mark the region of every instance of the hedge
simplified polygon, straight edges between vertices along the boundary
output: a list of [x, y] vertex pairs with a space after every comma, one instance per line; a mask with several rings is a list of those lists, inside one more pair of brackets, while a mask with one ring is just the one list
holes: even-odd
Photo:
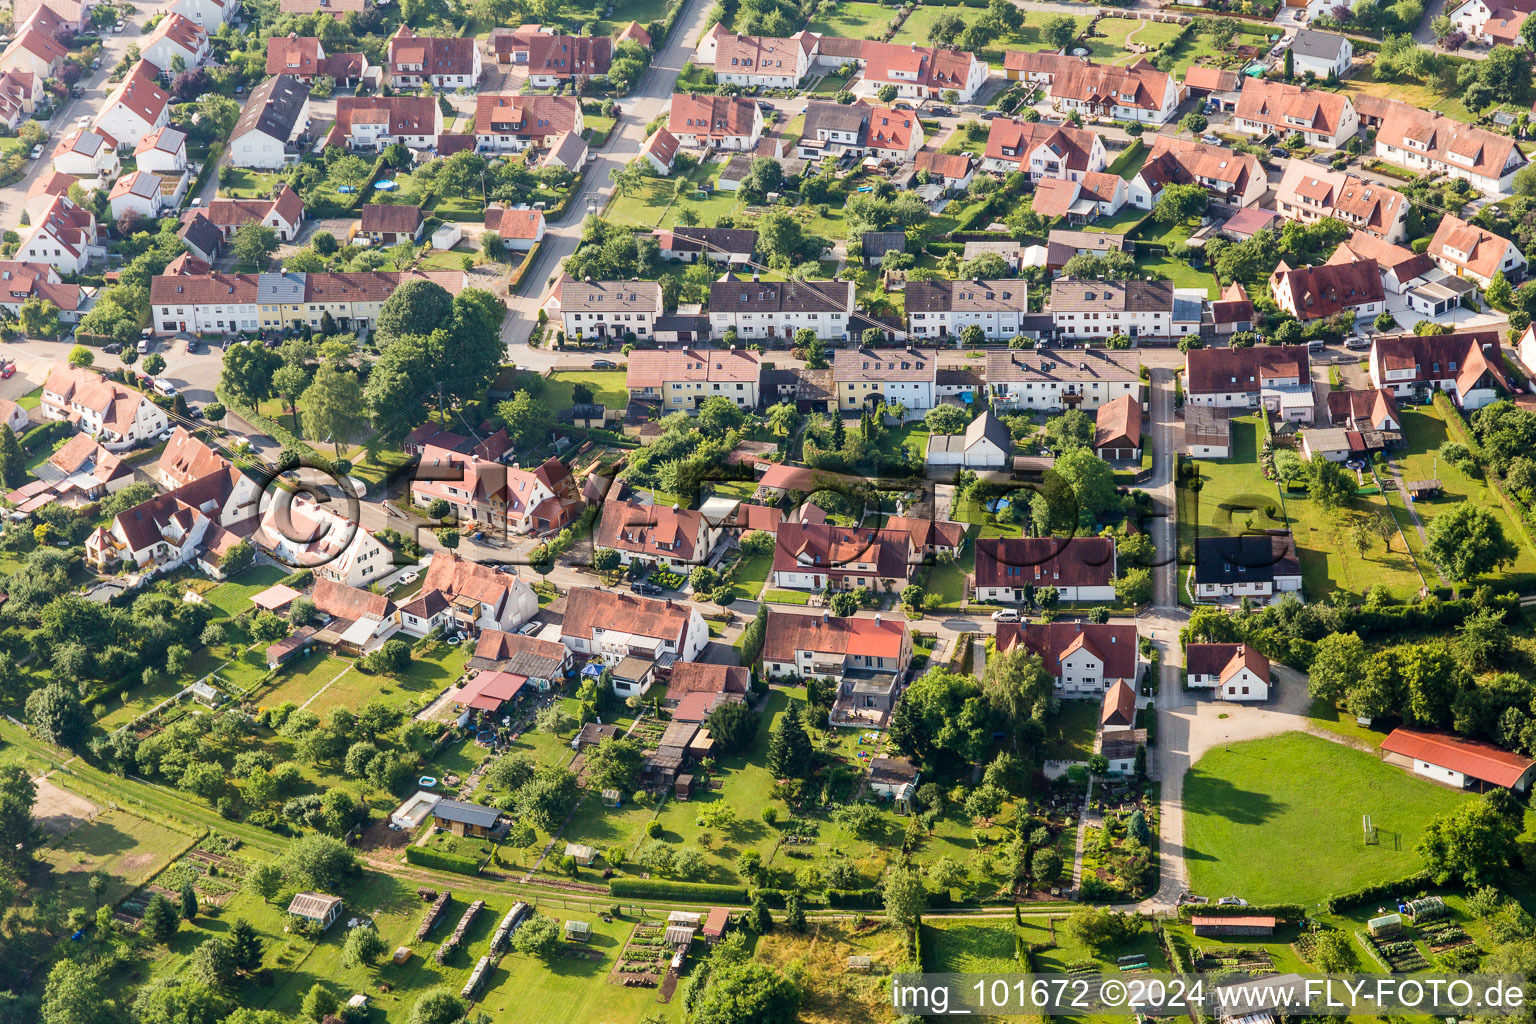
[[406, 848], [406, 861], [415, 865], [469, 875], [479, 875], [479, 861], [460, 855], [411, 845]]
[[34, 451], [45, 445], [51, 446], [54, 441], [66, 438], [72, 435], [73, 427], [67, 420], [57, 420], [48, 422], [23, 432], [17, 441], [24, 451]]
[[884, 905], [881, 890], [874, 888], [852, 890], [828, 889], [826, 893], [827, 906], [834, 908], [879, 909]]
[[647, 879], [614, 878], [610, 882], [610, 895], [623, 899], [671, 899], [695, 903], [723, 903], [746, 904], [748, 900], [746, 886], [740, 886]]
[[1397, 881], [1378, 884], [1329, 896], [1325, 906], [1329, 913], [1338, 913], [1345, 910], [1391, 898], [1405, 891], [1416, 891], [1431, 887], [1435, 884], [1428, 872], [1420, 872]]
[[1285, 920], [1299, 920], [1305, 916], [1305, 909], [1299, 904], [1248, 905], [1244, 906], [1230, 905], [1224, 906], [1208, 904], [1184, 904], [1177, 909], [1181, 921], [1186, 923], [1194, 916], [1230, 916], [1237, 917], [1253, 915], [1273, 916]]

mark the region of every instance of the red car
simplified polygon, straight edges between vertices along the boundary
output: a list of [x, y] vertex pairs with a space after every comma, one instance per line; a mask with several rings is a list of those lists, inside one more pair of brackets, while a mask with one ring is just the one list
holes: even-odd
[[6, 362], [0, 369], [0, 379], [8, 379], [14, 375], [15, 371], [15, 363]]

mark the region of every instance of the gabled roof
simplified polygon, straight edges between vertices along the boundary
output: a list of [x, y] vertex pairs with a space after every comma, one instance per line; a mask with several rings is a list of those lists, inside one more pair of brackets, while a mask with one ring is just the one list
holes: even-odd
[[709, 552], [698, 549], [701, 541], [706, 541], [702, 513], [694, 510], [610, 500], [605, 503], [594, 541], [600, 546], [653, 557], [665, 557], [687, 562], [702, 558]]
[[1478, 175], [1493, 178], [1502, 178], [1506, 168], [1520, 166], [1527, 162], [1511, 137], [1466, 124], [1432, 111], [1419, 109], [1405, 103], [1391, 102], [1384, 113], [1377, 137], [1378, 143], [1415, 153]]
[[477, 96], [474, 132], [476, 136], [513, 135], [544, 138], [558, 136], [578, 129], [581, 119], [580, 105], [576, 97], [564, 96], [483, 93]]
[[1394, 730], [1380, 745], [1380, 749], [1451, 770], [1481, 781], [1507, 787], [1513, 787], [1535, 762], [1531, 759], [1480, 741], [1465, 739], [1440, 733], [1400, 727]]
[[487, 231], [495, 231], [502, 239], [517, 240], [534, 240], [538, 238], [544, 225], [544, 212], [536, 209], [507, 209], [497, 204], [493, 204], [485, 210], [484, 226]]
[[102, 110], [106, 113], [119, 104], [153, 127], [165, 113], [169, 100], [169, 94], [158, 85], [158, 69], [153, 65], [141, 59], [108, 99]]
[[181, 425], [177, 425], [158, 462], [158, 470], [178, 487], [207, 475], [225, 470], [231, 465], [228, 461]]
[[387, 124], [387, 134], [437, 136], [441, 115], [435, 98], [397, 94], [392, 96], [342, 96], [336, 102], [336, 122], [332, 132], [339, 132], [342, 137], [351, 137], [353, 124]]
[[1342, 94], [1307, 88], [1282, 82], [1245, 77], [1236, 112], [1237, 118], [1290, 130], [1300, 127], [1307, 131], [1331, 137], [1339, 131], [1351, 106], [1350, 100]]
[[852, 312], [851, 282], [832, 280], [811, 280], [772, 282], [743, 280], [732, 274], [725, 274], [711, 285], [708, 307], [711, 313], [744, 311], [757, 312]]
[[1384, 301], [1384, 290], [1379, 268], [1374, 260], [1366, 259], [1347, 263], [1330, 263], [1319, 266], [1291, 268], [1283, 260], [1271, 276], [1271, 291], [1278, 295], [1282, 282], [1288, 285], [1296, 316], [1303, 321], [1324, 318], [1355, 307]]
[[996, 648], [999, 653], [1005, 653], [1019, 642], [1041, 657], [1045, 669], [1059, 679], [1062, 674], [1062, 661], [1079, 650], [1086, 650], [1101, 662], [1105, 679], [1134, 679], [1138, 657], [1138, 638], [1136, 626], [1069, 622], [1047, 623], [999, 623], [997, 630]]
[[605, 36], [600, 37], [538, 34], [529, 41], [528, 74], [568, 79], [580, 76], [602, 76], [608, 73], [612, 64], [613, 40]]
[[1445, 213], [1427, 250], [1429, 254], [1462, 267], [1483, 278], [1490, 278], [1501, 269], [1505, 258], [1511, 249], [1518, 250], [1511, 241], [1453, 215]]
[[1133, 395], [1123, 395], [1101, 405], [1097, 411], [1094, 443], [1094, 447], [1140, 447], [1142, 429], [1142, 411], [1139, 399]]
[[1195, 578], [1197, 584], [1230, 584], [1238, 582], [1257, 583], [1272, 582], [1278, 578], [1300, 578], [1300, 567], [1294, 540], [1289, 531], [1272, 531], [1267, 533], [1232, 537], [1201, 537], [1197, 540]]
[[986, 538], [976, 542], [975, 583], [977, 587], [1069, 587], [1108, 586], [1113, 580], [1115, 562], [1113, 540], [1100, 537], [1054, 538], [1050, 537]]
[[366, 617], [383, 620], [393, 613], [394, 604], [387, 596], [347, 585], [325, 577], [316, 577], [312, 598], [317, 610], [334, 618], [353, 621]]
[[312, 76], [321, 74], [320, 64], [324, 51], [318, 37], [300, 37], [292, 33], [285, 37], [276, 35], [268, 39], [266, 69], [268, 75], [288, 74], [298, 76]]
[[757, 353], [747, 351], [703, 350], [691, 349], [671, 350], [636, 350], [631, 353], [626, 372], [626, 386], [631, 389], [642, 388], [656, 388], [672, 382], [757, 382], [761, 374], [761, 363]]
[[700, 662], [680, 662], [674, 665], [667, 690], [667, 697], [669, 701], [691, 693], [748, 693], [750, 681], [750, 669], [740, 666], [729, 666]]
[[1068, 170], [1086, 172], [1089, 168], [1090, 159], [1099, 138], [1091, 132], [1066, 125], [1055, 126], [1037, 122], [998, 118], [991, 121], [985, 151], [986, 159], [1003, 161], [1018, 160], [1021, 167], [1027, 166], [1030, 155], [1043, 146]]
[[680, 651], [692, 610], [690, 606], [669, 601], [645, 599], [631, 594], [576, 587], [569, 592], [562, 630], [563, 636], [591, 640], [594, 625], [601, 629], [620, 629], [630, 634], [675, 641]]
[[1348, 44], [1347, 40], [1341, 35], [1308, 29], [1303, 29], [1297, 32], [1291, 43], [1290, 50], [1298, 56], [1312, 57], [1335, 62]]
[[1104, 695], [1101, 711], [1100, 726], [1105, 727], [1113, 726], [1122, 727], [1134, 727], [1136, 712], [1136, 698], [1134, 690], [1121, 678]]
[[360, 229], [365, 232], [375, 232], [413, 234], [422, 223], [422, 213], [419, 207], [407, 205], [387, 204], [367, 204], [362, 209], [360, 216]]
[[1366, 259], [1374, 260], [1383, 272], [1393, 271], [1399, 282], [1405, 282], [1429, 272], [1435, 266], [1427, 253], [1414, 253], [1409, 249], [1396, 245], [1368, 232], [1356, 230], [1330, 256], [1328, 263], [1351, 262]]
[[1186, 387], [1189, 394], [1204, 394], [1220, 392], [1258, 392], [1266, 380], [1296, 378], [1303, 382], [1310, 380], [1310, 360], [1305, 345], [1291, 346], [1254, 346], [1243, 348], [1221, 348], [1191, 349], [1186, 355]]
[[1378, 336], [1373, 343], [1371, 359], [1386, 371], [1413, 370], [1413, 381], [1434, 382], [1453, 380], [1459, 393], [1464, 395], [1475, 387], [1485, 374], [1508, 391], [1509, 383], [1504, 372], [1500, 341], [1496, 330], [1480, 330], [1429, 336], [1410, 335]]
[[1129, 67], [1077, 62], [1063, 66], [1056, 75], [1050, 89], [1051, 96], [1097, 105], [1128, 107], [1146, 110], [1161, 110], [1171, 84], [1171, 77], [1142, 60]]
[[668, 127], [673, 135], [701, 136], [713, 138], [740, 137], [750, 136], [755, 128], [758, 108], [756, 100], [742, 97], [685, 94], [672, 94]]
[[783, 612], [770, 608], [762, 653], [764, 660], [795, 662], [797, 652], [839, 656], [855, 655], [899, 660], [904, 648], [905, 625], [901, 622], [878, 618], [799, 614]]
[[463, 76], [473, 74], [476, 42], [473, 38], [417, 36], [407, 25], [402, 24], [388, 42], [388, 56], [392, 74], [422, 75], [427, 76], [444, 75]]
[[1270, 671], [1270, 660], [1249, 644], [1239, 643], [1189, 643], [1185, 649], [1185, 668], [1189, 675], [1215, 676], [1223, 684], [1245, 668], [1264, 681], [1268, 682]]
[[298, 132], [300, 117], [306, 108], [309, 96], [309, 88], [292, 74], [280, 73], [262, 82], [251, 93], [230, 138], [238, 138], [252, 131], [259, 131], [268, 136], [285, 143]]

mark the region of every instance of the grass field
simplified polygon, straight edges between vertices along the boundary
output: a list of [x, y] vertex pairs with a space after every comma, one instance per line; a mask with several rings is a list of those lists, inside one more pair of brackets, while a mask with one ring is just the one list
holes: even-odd
[[[1095, 28], [1095, 36], [1082, 42], [1090, 49], [1092, 58], [1097, 62], [1121, 65], [1129, 65], [1144, 56], [1150, 59], [1160, 47], [1171, 41], [1178, 35], [1180, 26], [1132, 18], [1107, 17], [1100, 20]], [[1131, 45], [1148, 48], [1146, 53], [1132, 51]]]
[[[905, 939], [894, 929], [885, 927], [855, 928], [850, 923], [837, 921], [816, 921], [800, 936], [780, 928], [757, 940], [753, 958], [778, 968], [800, 972], [807, 982], [797, 1019], [804, 1024], [880, 1024], [890, 1019], [890, 1001], [883, 975], [906, 960]], [[870, 956], [876, 969], [864, 975], [847, 970], [847, 957], [856, 955]]]
[[[1171, 72], [1181, 80], [1190, 66], [1199, 63], [1231, 63], [1234, 69], [1239, 62], [1230, 50], [1217, 50], [1211, 35], [1205, 32], [1196, 32], [1184, 40], [1174, 51], [1174, 66]], [[1267, 46], [1271, 36], [1276, 30], [1270, 25], [1253, 25], [1237, 19], [1229, 19], [1238, 29], [1231, 48], [1242, 46]]]
[[52, 841], [40, 851], [41, 859], [51, 865], [60, 884], [61, 894], [65, 906], [95, 906], [86, 881], [91, 872], [102, 871], [112, 877], [103, 896], [104, 902], [115, 903], [159, 872], [194, 843], [193, 837], [121, 810], [109, 809]]
[[[1415, 847], [1428, 820], [1453, 809], [1468, 797], [1417, 778], [1362, 751], [1301, 733], [1289, 734], [1212, 749], [1192, 767], [1184, 782], [1185, 844], [1191, 890], [1210, 896], [1236, 894], [1251, 901], [1312, 903], [1337, 892], [1407, 876], [1422, 867]], [[1369, 812], [1380, 833], [1379, 845], [1364, 845], [1360, 816]], [[1260, 848], [1286, 851], [1285, 857], [1252, 856]]]
[[1340, 91], [1347, 95], [1369, 94], [1394, 99], [1422, 109], [1436, 110], [1454, 119], [1467, 123], [1475, 122], [1478, 116], [1470, 111], [1462, 101], [1463, 88], [1457, 85], [1453, 75], [1449, 81], [1449, 88], [1442, 90], [1438, 81], [1432, 83], [1400, 82], [1377, 82], [1374, 78], [1374, 64], [1367, 63], [1356, 68], [1349, 79], [1345, 80]]
[[[301, 707], [323, 687], [335, 680], [339, 684], [337, 677], [355, 670], [354, 659], [325, 654], [312, 649], [309, 654], [297, 656], [289, 665], [284, 674], [278, 677], [272, 690], [262, 696], [261, 704], [269, 708], [290, 700]], [[315, 706], [317, 714], [321, 710]]]
[[628, 392], [625, 384], [626, 374], [624, 370], [586, 370], [582, 371], [558, 371], [551, 374], [546, 387], [545, 400], [550, 407], [559, 410], [569, 409], [573, 404], [572, 392], [576, 383], [585, 384], [593, 392], [593, 400], [609, 409], [624, 410], [628, 401]]
[[1045, 724], [1045, 736], [1044, 757], [1054, 760], [1086, 761], [1092, 754], [1101, 711], [1100, 701], [1090, 699], [1062, 699], [1059, 704], [1058, 710]]
[[839, 2], [827, 17], [812, 20], [806, 28], [813, 33], [851, 39], [877, 39], [883, 36], [890, 20], [895, 15], [896, 9], [869, 2]]

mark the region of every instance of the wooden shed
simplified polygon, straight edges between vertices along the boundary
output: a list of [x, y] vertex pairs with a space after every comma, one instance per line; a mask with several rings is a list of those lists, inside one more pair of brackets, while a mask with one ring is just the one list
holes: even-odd
[[1195, 936], [1231, 936], [1264, 937], [1273, 936], [1277, 921], [1274, 916], [1260, 915], [1196, 915], [1191, 918], [1191, 923]]

